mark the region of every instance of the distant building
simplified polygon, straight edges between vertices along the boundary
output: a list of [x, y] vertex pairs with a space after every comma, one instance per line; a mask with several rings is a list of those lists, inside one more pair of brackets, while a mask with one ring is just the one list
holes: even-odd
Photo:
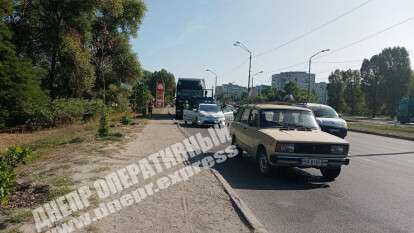
[[315, 82], [315, 74], [311, 74], [310, 78], [308, 72], [283, 72], [281, 73], [272, 75], [272, 86], [276, 88], [277, 90], [282, 91], [284, 90], [285, 85], [291, 82], [293, 82], [297, 84], [299, 88], [308, 90], [309, 80], [310, 79], [311, 90], [315, 89], [314, 88]]
[[318, 99], [318, 103], [326, 104], [328, 99], [327, 90], [327, 83], [323, 82], [319, 83], [315, 83], [315, 74], [311, 74], [309, 77], [309, 73], [305, 72], [284, 72], [272, 75], [272, 87], [273, 87], [280, 91], [284, 90], [286, 84], [292, 82], [296, 83], [299, 88], [306, 90], [308, 90], [309, 86], [309, 79], [310, 81], [310, 87], [311, 91], [314, 91]]
[[230, 83], [228, 84], [224, 84], [221, 86], [217, 86], [216, 89], [216, 96], [219, 97], [228, 97], [233, 101], [240, 101], [243, 94], [244, 93], [248, 94], [247, 93], [247, 88], [242, 86], [237, 85]]

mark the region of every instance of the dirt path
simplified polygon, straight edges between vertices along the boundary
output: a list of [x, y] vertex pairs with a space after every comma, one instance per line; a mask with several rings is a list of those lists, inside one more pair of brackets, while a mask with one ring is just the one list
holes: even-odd
[[[216, 178], [207, 169], [189, 179], [151, 196], [139, 203], [113, 214], [86, 228], [83, 232], [117, 232], [121, 233], [135, 232], [249, 232], [251, 231], [233, 207], [229, 197], [224, 191]], [[177, 127], [164, 111], [164, 114], [156, 115], [154, 120], [150, 120], [140, 133], [130, 135], [131, 140], [127, 144], [117, 143], [111, 143], [102, 147], [98, 150], [92, 152], [81, 146], [70, 154], [53, 163], [45, 162], [41, 170], [35, 172], [44, 175], [57, 170], [66, 175], [70, 176], [78, 187], [82, 185], [89, 185], [98, 179], [111, 172], [124, 167], [166, 147], [183, 140], [184, 136], [180, 132]], [[20, 228], [24, 232], [34, 232], [33, 224], [27, 224]], [[167, 171], [159, 175], [167, 175]]]

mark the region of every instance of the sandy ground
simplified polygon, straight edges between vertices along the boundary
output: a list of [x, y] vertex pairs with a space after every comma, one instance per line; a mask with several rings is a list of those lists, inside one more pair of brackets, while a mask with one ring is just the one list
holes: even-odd
[[[117, 232], [121, 233], [156, 232], [252, 232], [236, 210], [219, 182], [210, 171], [205, 170], [188, 180], [175, 185], [152, 196], [139, 203], [103, 219], [84, 229], [83, 232]], [[130, 140], [126, 143], [115, 142], [104, 145], [92, 152], [87, 145], [80, 145], [68, 154], [53, 160], [53, 163], [46, 161], [38, 165], [34, 175], [46, 176], [56, 174], [61, 174], [71, 177], [77, 186], [93, 183], [96, 180], [111, 172], [124, 167], [166, 147], [184, 139], [174, 122], [163, 115], [159, 115], [157, 119], [151, 120], [143, 129], [129, 135]], [[23, 232], [34, 232], [34, 224], [25, 224], [19, 229]], [[169, 174], [169, 172], [160, 175]]]

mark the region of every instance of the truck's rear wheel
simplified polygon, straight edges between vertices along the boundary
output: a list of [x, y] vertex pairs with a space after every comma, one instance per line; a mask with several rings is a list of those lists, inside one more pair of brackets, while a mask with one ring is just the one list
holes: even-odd
[[341, 171], [341, 167], [337, 167], [339, 168], [320, 168], [320, 170], [324, 178], [326, 178], [330, 180], [333, 180], [339, 176]]

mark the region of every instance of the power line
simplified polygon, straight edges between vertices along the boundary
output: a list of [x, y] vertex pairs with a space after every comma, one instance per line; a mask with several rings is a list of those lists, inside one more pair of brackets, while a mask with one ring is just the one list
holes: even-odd
[[259, 53], [253, 57], [259, 57], [277, 50], [301, 39], [325, 27], [335, 22], [344, 17], [361, 8], [369, 3], [374, 0], [368, 0], [359, 5], [332, 19], [314, 28], [309, 31], [302, 34], [278, 46], [270, 49], [266, 51]]
[[333, 50], [325, 55], [319, 56], [319, 59], [333, 54], [348, 48], [365, 41], [371, 39], [384, 33], [392, 29], [408, 22], [414, 20], [414, 16], [412, 16], [402, 21], [392, 25], [386, 28], [371, 34], [361, 39], [346, 45], [340, 48]]
[[[324, 55], [319, 56], [318, 59], [328, 56], [333, 54], [351, 47], [355, 45], [363, 42], [367, 40], [371, 39], [384, 33], [392, 29], [408, 22], [414, 20], [414, 16], [413, 16], [404, 20], [385, 28], [381, 30], [364, 37], [361, 39], [348, 44], [332, 51]], [[268, 72], [275, 72], [299, 66], [307, 63], [307, 60], [303, 62], [297, 63], [292, 65], [276, 69]]]
[[363, 59], [356, 59], [354, 60], [337, 61], [316, 61], [312, 63], [325, 64], [336, 64], [351, 63], [358, 63], [363, 61]]
[[276, 72], [281, 71], [295, 67], [297, 67], [301, 65], [307, 64], [308, 61], [303, 61], [305, 62], [302, 62], [291, 65], [285, 67], [279, 68], [278, 69], [269, 71], [270, 72]]
[[245, 63], [249, 60], [248, 58], [244, 60], [244, 61], [230, 69], [226, 72], [225, 71], [225, 76], [228, 75], [238, 69], [245, 64], [247, 64]]

